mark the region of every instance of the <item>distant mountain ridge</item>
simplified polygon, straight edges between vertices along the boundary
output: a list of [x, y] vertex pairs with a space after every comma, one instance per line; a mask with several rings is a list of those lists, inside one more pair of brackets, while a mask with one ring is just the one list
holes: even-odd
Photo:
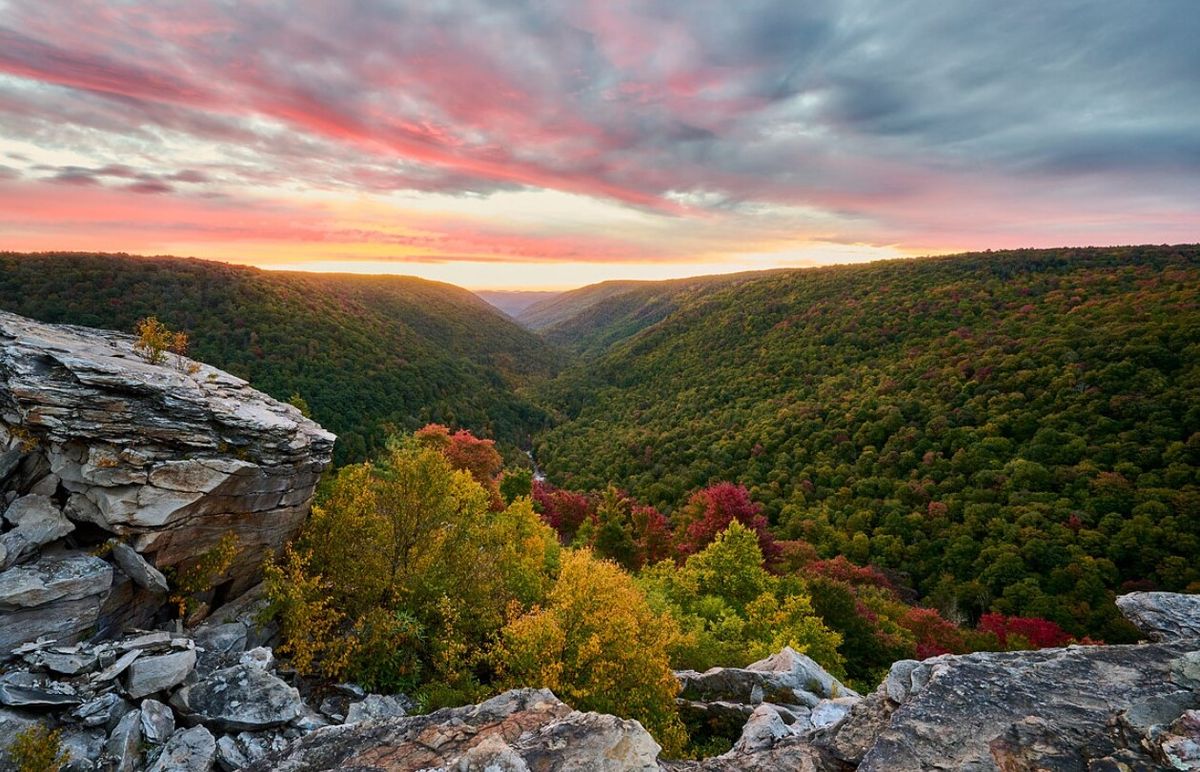
[[515, 290], [476, 290], [475, 294], [510, 317], [515, 318], [532, 305], [549, 300], [561, 294], [561, 291]]
[[516, 316], [518, 322], [541, 335], [547, 340], [576, 354], [589, 356], [598, 354], [614, 344], [664, 319], [677, 309], [689, 297], [722, 287], [733, 286], [768, 274], [768, 272], [746, 272], [661, 281], [616, 280], [599, 283], [563, 293], [530, 306]]

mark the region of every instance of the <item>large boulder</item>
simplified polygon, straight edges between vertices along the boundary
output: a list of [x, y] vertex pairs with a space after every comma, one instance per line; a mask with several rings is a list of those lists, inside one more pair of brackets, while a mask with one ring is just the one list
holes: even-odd
[[303, 709], [299, 692], [271, 673], [254, 665], [240, 664], [235, 666], [214, 672], [202, 681], [183, 687], [172, 696], [171, 703], [190, 723], [202, 723], [215, 729], [226, 731], [258, 730], [285, 725], [298, 717]]
[[157, 759], [147, 768], [147, 772], [207, 772], [212, 768], [216, 755], [216, 740], [208, 730], [201, 726], [175, 732], [166, 743]]
[[22, 643], [45, 637], [65, 642], [77, 640], [96, 623], [113, 578], [112, 568], [107, 562], [93, 556], [77, 553], [65, 553], [43, 557], [33, 564], [14, 566], [0, 573], [0, 662], [9, 657], [9, 652]]
[[[292, 536], [306, 515], [318, 477], [330, 463], [334, 437], [293, 408], [251, 388], [245, 381], [203, 364], [172, 355], [158, 365], [139, 357], [132, 336], [80, 327], [41, 323], [0, 311], [0, 570], [42, 562], [63, 543], [99, 554], [108, 540], [121, 578], [90, 582], [87, 597], [62, 597], [47, 604], [21, 604], [4, 600], [5, 573], [0, 575], [0, 656], [18, 643], [43, 635], [69, 637], [94, 626], [103, 634], [119, 633], [123, 626], [145, 624], [165, 602], [163, 568], [186, 571], [230, 534], [235, 538], [232, 559], [204, 600], [212, 606], [253, 586], [263, 559]], [[96, 600], [107, 597], [110, 602], [97, 611]], [[16, 618], [17, 609], [35, 609]]]
[[765, 702], [783, 705], [814, 707], [823, 699], [858, 696], [855, 692], [835, 678], [809, 657], [786, 646], [779, 652], [743, 668], [711, 668], [703, 673], [692, 671], [677, 671], [676, 676], [681, 684], [680, 697], [685, 700], [704, 702], [726, 702], [753, 706]]
[[1171, 638], [1167, 642], [1126, 646], [1083, 646], [1016, 652], [984, 652], [896, 662], [877, 691], [852, 708], [847, 717], [813, 742], [864, 772], [879, 770], [967, 769], [978, 770], [1041, 769], [1069, 770], [1191, 768], [1180, 766], [1200, 741], [1191, 718], [1200, 707], [1200, 641], [1193, 632], [1200, 623], [1200, 605], [1195, 597], [1152, 593], [1119, 599], [1119, 605], [1142, 629]]
[[197, 659], [194, 649], [185, 650], [155, 656], [141, 657], [131, 663], [126, 676], [126, 692], [131, 698], [139, 699], [152, 694], [168, 690], [182, 683], [194, 669]]
[[1200, 639], [1200, 596], [1165, 592], [1137, 592], [1118, 597], [1115, 602], [1124, 616], [1152, 640], [1162, 641]]
[[384, 719], [318, 729], [280, 751], [269, 754], [246, 769], [262, 772], [313, 772], [335, 768], [378, 769], [442, 769], [561, 770], [565, 772], [629, 772], [658, 770], [657, 757], [660, 747], [638, 722], [602, 714], [577, 712], [560, 701], [548, 690], [523, 689], [507, 692], [477, 705], [436, 711], [428, 715]]

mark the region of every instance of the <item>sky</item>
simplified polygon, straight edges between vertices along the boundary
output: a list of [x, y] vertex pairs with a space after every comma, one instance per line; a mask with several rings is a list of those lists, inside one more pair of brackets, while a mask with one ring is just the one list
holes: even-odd
[[106, 251], [194, 256], [280, 269], [411, 274], [477, 288], [566, 288], [612, 278], [658, 278], [984, 249], [1200, 241], [1200, 9], [1196, 0], [778, 0], [573, 0], [569, 2], [474, 0], [314, 0], [290, 3], [249, 0], [0, 0], [0, 249]]

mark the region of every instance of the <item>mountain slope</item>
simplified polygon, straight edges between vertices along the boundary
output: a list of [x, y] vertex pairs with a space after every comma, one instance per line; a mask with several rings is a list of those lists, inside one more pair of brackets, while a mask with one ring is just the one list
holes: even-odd
[[689, 298], [722, 287], [732, 286], [767, 274], [758, 272], [695, 277], [668, 281], [609, 281], [570, 291], [531, 306], [516, 316], [518, 322], [541, 335], [547, 340], [576, 354], [592, 356], [664, 319]]
[[[539, 461], [553, 482], [577, 489], [601, 488], [611, 481], [658, 506], [671, 507], [696, 488], [724, 478], [747, 484], [784, 534], [814, 542], [824, 555], [843, 554], [908, 575], [916, 589], [950, 611], [974, 616], [988, 609], [1050, 617], [1078, 631], [1102, 633], [1107, 620], [1096, 617], [1107, 593], [1124, 581], [1144, 581], [1172, 590], [1200, 581], [1195, 559], [1200, 542], [1200, 247], [1014, 251], [775, 273], [670, 301], [678, 307], [593, 360], [577, 364], [542, 391], [562, 421], [537, 439]], [[601, 317], [622, 303], [620, 296], [592, 305], [587, 313]]]
[[460, 426], [510, 442], [524, 441], [530, 429], [541, 422], [540, 411], [515, 393], [519, 386], [552, 373], [559, 363], [552, 349], [471, 293], [454, 286], [414, 278], [270, 272], [200, 260], [131, 257], [121, 255], [0, 253], [0, 307], [36, 319], [131, 331], [137, 319], [153, 314], [173, 328], [189, 331], [194, 356], [236, 374], [275, 397], [286, 400], [296, 392], [307, 401], [316, 419], [338, 435], [337, 462], [359, 459], [380, 445], [391, 427], [404, 431], [434, 420]]

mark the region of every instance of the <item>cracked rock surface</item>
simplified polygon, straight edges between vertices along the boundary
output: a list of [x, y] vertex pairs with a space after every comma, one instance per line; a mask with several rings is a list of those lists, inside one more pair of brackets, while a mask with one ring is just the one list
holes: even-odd
[[89, 633], [119, 634], [123, 628], [160, 622], [168, 591], [164, 568], [185, 571], [225, 537], [236, 537], [236, 555], [219, 579], [219, 600], [241, 594], [255, 583], [263, 556], [281, 547], [306, 517], [318, 477], [330, 463], [334, 437], [292, 407], [271, 398], [226, 372], [171, 354], [161, 364], [149, 364], [134, 351], [132, 336], [75, 326], [45, 324], [0, 311], [0, 622], [0, 661], [15, 646], [47, 635], [58, 641], [74, 641]]

